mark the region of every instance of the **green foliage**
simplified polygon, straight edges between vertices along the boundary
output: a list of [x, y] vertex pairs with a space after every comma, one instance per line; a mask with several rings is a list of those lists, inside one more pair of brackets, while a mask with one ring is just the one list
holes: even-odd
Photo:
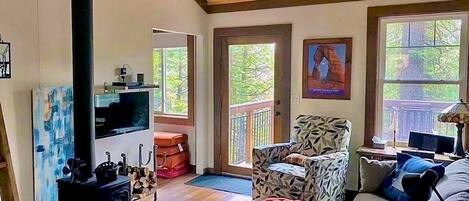
[[[160, 85], [160, 89], [155, 90], [155, 110], [165, 114], [182, 115], [188, 115], [188, 65], [187, 50], [186, 46], [181, 48], [173, 48], [155, 49], [153, 53], [155, 83]], [[163, 97], [164, 95], [164, 103], [162, 103]]]
[[[386, 25], [386, 57], [385, 80], [443, 81], [460, 81], [460, 56], [461, 20], [456, 19], [454, 20], [444, 20], [391, 23]], [[435, 102], [445, 102], [449, 105], [459, 99], [460, 95], [460, 88], [459, 84], [426, 83], [415, 84], [385, 83], [383, 87], [383, 100], [413, 100]], [[407, 119], [401, 121], [418, 121], [418, 123], [411, 125], [424, 124], [428, 124], [428, 121], [424, 122], [420, 119], [416, 113], [409, 114], [409, 108], [413, 105], [403, 104], [395, 104], [390, 106], [386, 106], [386, 101], [382, 118], [383, 132], [384, 136], [388, 139], [392, 139], [392, 130], [397, 126], [392, 124], [393, 120], [393, 114], [397, 115], [397, 119], [402, 118], [407, 114]], [[454, 135], [455, 131], [454, 126], [441, 123], [436, 121], [436, 116], [442, 108], [435, 108], [435, 106], [429, 106], [424, 109], [434, 116], [433, 118], [434, 122], [428, 127], [419, 129], [431, 129], [426, 131], [448, 135]], [[398, 129], [398, 135], [407, 135], [407, 133], [399, 133], [407, 131], [404, 127]], [[407, 113], [402, 111], [400, 107], [407, 108]], [[414, 120], [411, 115], [416, 115]], [[399, 122], [407, 125], [406, 122]]]
[[154, 49], [153, 52], [153, 70], [154, 82], [159, 85], [160, 85], [160, 88], [155, 89], [154, 92], [154, 111], [162, 111], [162, 95], [163, 97], [162, 90], [162, 70], [162, 54], [163, 50], [161, 49]]
[[[229, 49], [230, 53], [230, 99], [231, 105], [267, 100], [272, 100], [274, 97], [274, 56], [275, 44], [257, 44], [255, 45], [231, 45]], [[153, 66], [155, 83], [160, 85], [161, 89], [155, 89], [154, 102], [155, 111], [167, 114], [187, 115], [188, 109], [187, 101], [188, 97], [187, 48], [166, 48], [164, 49], [154, 49], [153, 54]], [[165, 72], [161, 71], [165, 68]]]
[[[459, 73], [460, 49], [459, 43], [460, 39], [461, 20], [438, 20], [434, 21], [429, 21], [397, 23], [387, 24], [386, 41], [386, 57], [385, 80], [431, 80], [438, 81], [442, 80], [451, 81], [456, 81], [460, 79]], [[418, 99], [438, 101], [446, 101], [453, 102], [459, 98], [459, 91], [457, 85], [426, 84], [421, 86], [419, 91], [413, 90], [417, 95], [421, 91], [424, 93]], [[406, 89], [409, 90], [410, 85], [386, 84], [383, 91], [385, 100], [394, 99], [402, 99], [402, 96], [408, 97], [408, 94], [403, 94]]]
[[274, 62], [275, 44], [257, 44], [255, 45], [230, 45], [229, 47], [230, 91], [230, 105], [234, 105], [265, 100], [273, 100], [274, 96]]

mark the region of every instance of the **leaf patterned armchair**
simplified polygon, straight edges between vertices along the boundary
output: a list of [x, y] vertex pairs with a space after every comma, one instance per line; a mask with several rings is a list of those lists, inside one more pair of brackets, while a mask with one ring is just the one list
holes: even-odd
[[[257, 201], [264, 200], [271, 197], [275, 197], [309, 201], [324, 200], [344, 200], [345, 196], [345, 182], [349, 156], [348, 147], [350, 139], [351, 127], [351, 122], [345, 119], [306, 115], [301, 115], [296, 118], [292, 139], [290, 143], [277, 144], [253, 148], [253, 199]], [[292, 153], [297, 153], [305, 156], [301, 166], [292, 164], [286, 162], [285, 158]]]

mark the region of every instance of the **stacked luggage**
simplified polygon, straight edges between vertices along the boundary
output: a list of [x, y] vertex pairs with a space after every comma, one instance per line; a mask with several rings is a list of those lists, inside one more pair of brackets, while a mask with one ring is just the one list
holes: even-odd
[[154, 143], [158, 146], [156, 158], [157, 164], [157, 176], [161, 178], [169, 179], [177, 177], [191, 171], [190, 158], [187, 142], [188, 138], [186, 134], [175, 133], [161, 132], [154, 132]]

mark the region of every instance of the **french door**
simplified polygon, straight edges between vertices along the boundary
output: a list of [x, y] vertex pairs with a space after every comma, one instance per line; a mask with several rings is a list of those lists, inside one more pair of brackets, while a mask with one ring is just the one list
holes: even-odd
[[214, 62], [215, 126], [215, 172], [239, 175], [250, 176], [252, 171], [252, 153], [253, 147], [289, 141], [290, 117], [290, 55], [291, 25], [273, 25], [271, 26], [249, 27], [216, 29], [214, 36]]

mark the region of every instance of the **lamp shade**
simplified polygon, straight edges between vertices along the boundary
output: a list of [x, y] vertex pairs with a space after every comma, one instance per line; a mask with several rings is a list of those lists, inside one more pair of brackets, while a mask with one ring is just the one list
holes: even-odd
[[460, 100], [460, 102], [452, 105], [442, 111], [438, 116], [438, 121], [442, 122], [457, 123], [465, 124], [469, 123], [469, 112], [467, 108], [467, 103], [463, 102], [463, 100]]

